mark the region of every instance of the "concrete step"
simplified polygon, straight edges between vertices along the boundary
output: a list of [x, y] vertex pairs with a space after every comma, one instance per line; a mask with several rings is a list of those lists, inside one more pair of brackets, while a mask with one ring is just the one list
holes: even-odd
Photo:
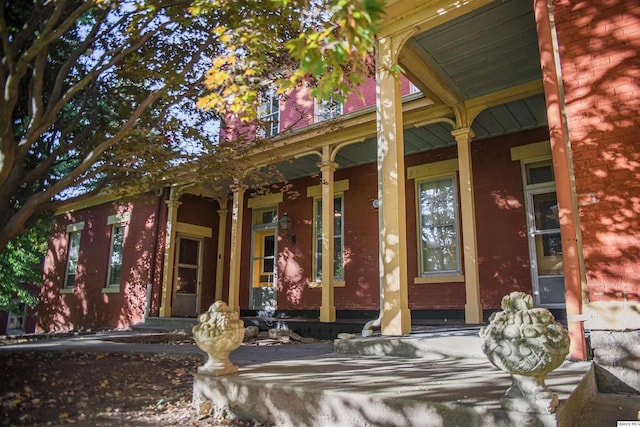
[[131, 330], [142, 332], [174, 332], [191, 334], [193, 326], [195, 326], [197, 322], [197, 318], [172, 318], [150, 317], [146, 317], [145, 322], [133, 326]]

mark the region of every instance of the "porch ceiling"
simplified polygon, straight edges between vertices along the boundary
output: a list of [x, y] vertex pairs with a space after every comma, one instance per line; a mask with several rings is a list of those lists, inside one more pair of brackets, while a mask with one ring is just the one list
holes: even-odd
[[[453, 107], [463, 105], [489, 105], [473, 121], [472, 128], [476, 135], [474, 140], [483, 139], [547, 125], [545, 100], [540, 87], [535, 94], [517, 89], [542, 80], [532, 1], [507, 0], [493, 2], [481, 7], [471, 8], [469, 12], [411, 37], [400, 52], [399, 61], [407, 76], [434, 104], [450, 107], [449, 118], [454, 119]], [[455, 145], [455, 140], [450, 134], [452, 127], [444, 122], [424, 126], [404, 127], [405, 155]], [[340, 169], [377, 161], [376, 137], [369, 136], [362, 142], [346, 146], [339, 151], [335, 159]], [[306, 176], [317, 172], [317, 156], [309, 155], [279, 164], [280, 171], [289, 179]], [[405, 18], [403, 13], [410, 19], [416, 19], [412, 11], [407, 11], [394, 15], [390, 8], [391, 26]], [[416, 27], [423, 28], [427, 26], [417, 23]], [[500, 92], [500, 97], [493, 96]]]

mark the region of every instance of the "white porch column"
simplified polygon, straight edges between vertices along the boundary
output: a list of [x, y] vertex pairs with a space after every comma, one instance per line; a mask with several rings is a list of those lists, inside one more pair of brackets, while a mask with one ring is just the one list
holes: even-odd
[[411, 317], [408, 305], [408, 276], [406, 238], [406, 219], [404, 153], [402, 108], [400, 77], [392, 72], [393, 66], [397, 64], [397, 56], [399, 49], [392, 37], [378, 39], [376, 65], [376, 85], [378, 168], [379, 230], [380, 269], [383, 305], [381, 309], [381, 330], [383, 335], [399, 335], [411, 333]]
[[465, 289], [466, 298], [465, 309], [465, 323], [470, 324], [482, 323], [483, 319], [482, 307], [480, 301], [477, 244], [472, 166], [470, 145], [474, 134], [470, 128], [463, 128], [451, 132], [457, 142], [460, 185], [462, 232], [464, 263]]
[[225, 261], [225, 251], [226, 229], [226, 223], [228, 211], [227, 206], [227, 200], [220, 201], [220, 208], [217, 212], [219, 216], [218, 243], [216, 271], [215, 294], [215, 300], [217, 301], [222, 299], [223, 283], [223, 277]]
[[233, 195], [232, 218], [231, 241], [230, 270], [229, 279], [229, 302], [228, 306], [239, 312], [240, 311], [239, 302], [240, 276], [241, 253], [242, 239], [242, 229], [244, 205], [244, 193], [247, 187], [241, 184], [237, 184], [232, 187]]
[[176, 195], [175, 188], [171, 188], [169, 199], [165, 202], [168, 207], [166, 230], [165, 249], [164, 253], [162, 286], [161, 303], [159, 311], [159, 317], [171, 317], [172, 313], [172, 309], [171, 305], [173, 289], [173, 280], [175, 249], [175, 225], [177, 221], [177, 217], [178, 209], [181, 204], [178, 199], [180, 197]]
[[320, 311], [320, 322], [335, 322], [336, 318], [336, 311], [334, 303], [334, 173], [338, 165], [330, 160], [330, 151], [328, 145], [323, 148], [323, 160], [318, 164], [322, 173], [322, 264], [321, 268], [322, 274], [322, 303]]

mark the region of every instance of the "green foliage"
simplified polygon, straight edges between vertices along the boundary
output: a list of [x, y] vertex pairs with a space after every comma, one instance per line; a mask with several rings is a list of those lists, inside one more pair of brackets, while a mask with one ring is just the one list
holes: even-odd
[[211, 146], [205, 127], [215, 116], [195, 108], [202, 76], [208, 65], [206, 60], [217, 53], [218, 45], [214, 43], [209, 30], [212, 26], [206, 13], [194, 18], [187, 10], [190, 1], [135, 0], [45, 1], [4, 0], [0, 4], [0, 92], [4, 94], [0, 107], [0, 249], [43, 213], [53, 211], [61, 202], [60, 195], [89, 197], [107, 187], [125, 194], [141, 191], [181, 179], [180, 166], [193, 161], [193, 151], [185, 150], [185, 146]]
[[52, 220], [47, 216], [39, 220], [22, 234], [11, 240], [4, 249], [0, 251], [0, 310], [13, 312], [17, 315], [18, 305], [13, 299], [17, 298], [32, 308], [37, 302], [37, 295], [33, 295], [26, 286], [31, 285], [40, 286], [42, 282], [42, 261], [46, 251], [51, 230]]
[[311, 96], [327, 99], [331, 96], [340, 101], [372, 72], [372, 56], [375, 45], [375, 34], [384, 9], [383, 0], [247, 0], [197, 0], [191, 11], [196, 14], [214, 10], [222, 19], [214, 32], [219, 43], [224, 46], [223, 54], [216, 56], [205, 80], [209, 92], [200, 99], [199, 106], [212, 109], [222, 115], [231, 114], [246, 120], [256, 119], [256, 104], [265, 81], [272, 81], [281, 93], [303, 84], [311, 87]]

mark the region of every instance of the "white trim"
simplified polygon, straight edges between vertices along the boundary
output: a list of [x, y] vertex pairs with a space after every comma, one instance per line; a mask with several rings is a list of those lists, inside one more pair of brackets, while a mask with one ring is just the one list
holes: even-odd
[[[456, 172], [445, 174], [438, 174], [434, 176], [421, 177], [415, 184], [416, 216], [416, 239], [418, 255], [417, 260], [418, 273], [420, 278], [434, 278], [433, 282], [428, 281], [424, 283], [434, 283], [447, 282], [442, 278], [451, 277], [457, 278], [462, 277], [462, 259], [464, 251], [461, 242], [460, 206], [459, 205], [459, 182]], [[435, 271], [425, 273], [423, 265], [423, 252], [422, 243], [420, 235], [422, 232], [420, 201], [420, 187], [422, 183], [427, 182], [441, 180], [447, 178], [452, 180], [452, 185], [454, 193], [454, 205], [456, 240], [455, 244], [456, 248], [456, 260], [457, 266], [456, 270]]]
[[130, 222], [131, 214], [131, 212], [126, 211], [128, 212], [122, 212], [112, 215], [109, 216], [107, 220], [107, 224], [109, 225], [118, 224], [118, 223], [122, 224]]
[[67, 233], [76, 232], [84, 230], [85, 226], [85, 222], [83, 221], [67, 225], [66, 231]]
[[[108, 267], [107, 272], [106, 283], [103, 289], [116, 289], [119, 291], [120, 286], [122, 277], [122, 268], [124, 257], [124, 251], [126, 232], [127, 227], [126, 223], [119, 222], [111, 223], [111, 229], [110, 248], [108, 260]], [[122, 242], [120, 262], [120, 274], [118, 278], [118, 283], [110, 283], [110, 279], [113, 265], [112, 260], [114, 247], [115, 233], [117, 228], [122, 227]]]

